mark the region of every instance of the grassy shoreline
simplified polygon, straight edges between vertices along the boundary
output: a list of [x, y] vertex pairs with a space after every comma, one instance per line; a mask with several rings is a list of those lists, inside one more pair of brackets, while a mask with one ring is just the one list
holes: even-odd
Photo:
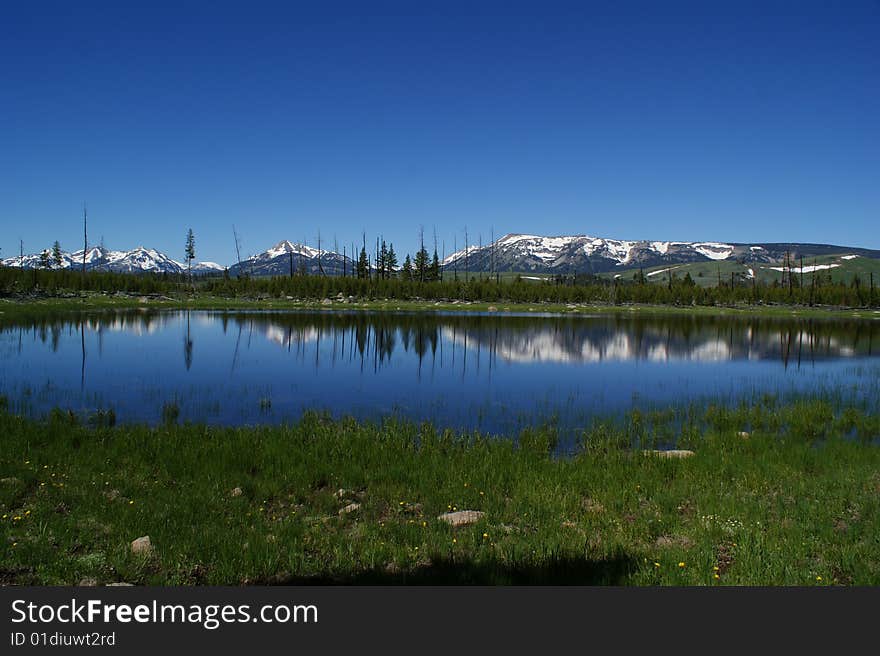
[[[582, 447], [572, 458], [553, 458], [554, 430], [539, 426], [509, 440], [441, 432], [431, 426], [392, 421], [376, 424], [308, 415], [292, 426], [221, 428], [198, 425], [87, 427], [74, 424], [63, 412], [39, 422], [0, 412], [2, 480], [0, 484], [0, 583], [9, 584], [264, 584], [268, 583], [730, 585], [880, 585], [880, 457], [878, 416], [855, 408], [836, 409], [826, 400], [784, 401], [756, 401], [735, 407], [707, 406], [682, 424], [632, 417], [622, 424], [598, 422], [585, 432]], [[696, 455], [680, 460], [645, 455], [640, 451], [670, 437]], [[467, 509], [486, 513], [476, 524], [454, 528], [437, 519], [441, 513]], [[130, 541], [149, 534], [153, 547], [149, 555], [131, 553]]]
[[340, 311], [473, 312], [522, 313], [542, 313], [562, 315], [617, 314], [720, 316], [740, 316], [865, 319], [880, 320], [880, 310], [865, 308], [810, 307], [794, 305], [684, 306], [668, 305], [628, 304], [619, 305], [588, 303], [570, 304], [548, 303], [518, 303], [454, 301], [341, 300], [335, 299], [305, 300], [269, 298], [258, 299], [217, 297], [201, 295], [177, 298], [134, 295], [89, 294], [76, 297], [49, 297], [0, 300], [0, 319], [37, 316], [61, 312], [94, 312], [131, 309], [202, 310]]

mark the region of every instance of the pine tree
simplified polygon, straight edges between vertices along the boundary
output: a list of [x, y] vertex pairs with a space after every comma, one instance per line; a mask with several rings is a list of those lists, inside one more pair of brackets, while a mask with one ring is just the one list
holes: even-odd
[[44, 249], [40, 255], [40, 268], [47, 269], [50, 267], [50, 253], [48, 249]]
[[388, 250], [387, 245], [384, 239], [381, 240], [381, 247], [377, 259], [377, 264], [378, 274], [380, 278], [385, 279], [389, 277], [388, 258]]
[[415, 278], [422, 282], [428, 280], [429, 274], [429, 263], [428, 254], [423, 245], [417, 253], [414, 260]]
[[408, 253], [405, 258], [402, 270], [402, 275], [405, 280], [409, 281], [413, 281], [413, 268], [412, 261]]
[[428, 275], [428, 255], [424, 245], [424, 231], [423, 226], [420, 226], [419, 231], [419, 239], [420, 247], [416, 254], [414, 262], [415, 275], [420, 282], [425, 282]]
[[191, 265], [192, 261], [195, 257], [195, 244], [194, 235], [192, 229], [190, 228], [187, 234], [185, 246], [185, 257], [187, 261], [190, 285], [192, 285], [192, 280]]
[[357, 264], [357, 277], [363, 279], [368, 278], [369, 274], [369, 266], [365, 246], [363, 246]]
[[56, 268], [60, 268], [63, 263], [63, 257], [59, 241], [56, 240], [53, 245], [52, 254], [52, 261]]
[[397, 257], [393, 247], [393, 242], [389, 247], [387, 254], [386, 261], [386, 265], [388, 273], [388, 277], [391, 278], [396, 276], [396, 270], [398, 263]]

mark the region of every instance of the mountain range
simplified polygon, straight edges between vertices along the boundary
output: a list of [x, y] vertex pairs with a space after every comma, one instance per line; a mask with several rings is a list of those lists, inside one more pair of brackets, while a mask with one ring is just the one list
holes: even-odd
[[[82, 249], [72, 252], [62, 252], [60, 265], [53, 263], [50, 256], [50, 268], [79, 270], [85, 261], [85, 270], [121, 273], [184, 273], [188, 270], [186, 264], [174, 260], [157, 250], [139, 247], [126, 251], [116, 251], [107, 249], [101, 246], [93, 246], [84, 253]], [[3, 259], [0, 264], [8, 267], [41, 268], [42, 253], [37, 253]], [[192, 273], [197, 274], [217, 273], [223, 271], [225, 267], [212, 262], [199, 262], [192, 265]]]
[[544, 273], [601, 273], [630, 269], [699, 262], [724, 261], [746, 264], [755, 263], [782, 264], [787, 256], [795, 261], [829, 255], [852, 255], [880, 259], [880, 251], [823, 244], [781, 243], [738, 243], [624, 240], [601, 238], [584, 235], [551, 237], [521, 234], [508, 234], [490, 245], [457, 251], [443, 260], [443, 268], [476, 271], [510, 271]]
[[[785, 243], [742, 243], [618, 240], [581, 235], [567, 236], [544, 236], [521, 234], [509, 234], [488, 245], [463, 249], [442, 259], [443, 269], [475, 272], [504, 271], [543, 273], [603, 273], [641, 268], [704, 262], [726, 262], [744, 264], [782, 264], [788, 256], [794, 261], [827, 256], [880, 258], [880, 251], [823, 244]], [[291, 271], [337, 275], [351, 272], [355, 264], [351, 257], [284, 240], [261, 253], [229, 266], [229, 274], [234, 277], [242, 273], [258, 276], [289, 275]], [[86, 270], [132, 273], [185, 273], [187, 266], [154, 249], [140, 247], [127, 251], [112, 251], [96, 245], [85, 253]], [[3, 266], [33, 268], [40, 267], [41, 254], [29, 254], [22, 258], [15, 256], [2, 260]], [[228, 268], [213, 262], [199, 262], [192, 265], [193, 274], [217, 274]], [[83, 250], [70, 253], [64, 251], [60, 268], [77, 268], [82, 266]]]
[[320, 250], [304, 245], [282, 240], [266, 251], [228, 267], [230, 275], [235, 277], [242, 273], [247, 273], [254, 276], [288, 275], [292, 272], [299, 273], [306, 272], [312, 274], [342, 275], [344, 273], [351, 274], [354, 264], [351, 259], [332, 251]]

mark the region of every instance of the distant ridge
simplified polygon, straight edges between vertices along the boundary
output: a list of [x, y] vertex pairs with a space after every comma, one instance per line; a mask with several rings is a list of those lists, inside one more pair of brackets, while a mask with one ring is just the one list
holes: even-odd
[[[139, 246], [131, 250], [123, 251], [110, 250], [100, 246], [93, 246], [85, 252], [86, 271], [99, 271], [121, 273], [183, 273], [187, 271], [187, 266], [154, 249], [150, 249]], [[69, 252], [62, 251], [60, 266], [53, 262], [50, 252], [50, 269], [81, 269], [84, 259], [84, 253], [81, 248], [79, 251]], [[18, 256], [3, 259], [2, 264], [8, 267], [41, 268], [41, 253], [26, 255], [22, 258]], [[192, 264], [192, 273], [200, 274], [223, 271], [225, 267], [212, 262], [200, 262]]]
[[548, 273], [598, 273], [642, 267], [647, 268], [661, 265], [711, 261], [735, 261], [745, 263], [782, 263], [787, 256], [795, 260], [826, 255], [849, 254], [872, 258], [880, 258], [880, 251], [823, 244], [783, 243], [742, 243], [621, 240], [580, 235], [566, 236], [543, 236], [523, 234], [508, 234], [486, 246], [459, 250], [443, 260], [444, 269], [466, 268], [470, 271], [506, 271]]
[[[446, 257], [441, 263], [445, 270], [468, 270], [474, 272], [528, 272], [548, 274], [565, 273], [603, 273], [699, 262], [729, 262], [782, 265], [789, 256], [793, 264], [803, 259], [826, 256], [880, 258], [879, 250], [823, 244], [791, 243], [748, 243], [622, 240], [581, 235], [563, 236], [545, 236], [526, 234], [508, 234], [483, 247], [469, 246]], [[242, 274], [258, 276], [288, 275], [292, 272], [333, 275], [351, 274], [356, 265], [353, 257], [283, 239], [265, 251], [228, 266], [230, 276]], [[115, 251], [94, 245], [85, 252], [86, 270], [129, 273], [185, 273], [187, 266], [154, 249], [139, 247], [125, 251]], [[9, 267], [40, 268], [41, 255], [37, 253], [5, 258], [1, 264]], [[60, 268], [51, 263], [50, 268], [76, 269], [82, 266], [83, 251], [63, 252]], [[222, 273], [227, 267], [214, 262], [199, 262], [192, 265], [193, 274]], [[401, 261], [405, 255], [399, 252], [398, 257]]]
[[230, 275], [235, 276], [244, 273], [256, 276], [288, 275], [292, 272], [301, 273], [334, 275], [351, 274], [354, 263], [350, 258], [329, 250], [321, 250], [286, 240], [282, 240], [266, 251], [243, 260], [240, 267], [237, 263], [229, 268]]

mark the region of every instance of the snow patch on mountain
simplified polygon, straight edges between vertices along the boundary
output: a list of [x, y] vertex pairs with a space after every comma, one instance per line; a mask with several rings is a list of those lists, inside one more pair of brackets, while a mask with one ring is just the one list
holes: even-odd
[[255, 258], [265, 256], [271, 259], [283, 255], [291, 254], [298, 255], [303, 255], [310, 258], [317, 257], [321, 254], [327, 253], [327, 250], [320, 251], [305, 245], [291, 242], [287, 240], [282, 240], [272, 247], [263, 253], [257, 256], [252, 256]]
[[[464, 249], [464, 248], [442, 259], [441, 264], [444, 266], [453, 262], [458, 259], [464, 259], [467, 254], [471, 254], [481, 249], [478, 245], [471, 245]], [[516, 237], [514, 238], [522, 237], [531, 238], [531, 236], [517, 235], [508, 235], [508, 237]], [[495, 241], [496, 248], [501, 244], [504, 238], [496, 242]], [[519, 241], [518, 239], [514, 239], [511, 241]]]
[[207, 271], [211, 270], [216, 271], [223, 271], [226, 267], [214, 262], [208, 261], [203, 261], [197, 263], [193, 265], [193, 269], [203, 270]]
[[796, 274], [807, 273], [812, 273], [816, 271], [832, 269], [842, 265], [835, 263], [831, 264], [809, 265], [801, 267], [769, 267], [770, 269], [782, 272], [789, 271]]
[[702, 242], [692, 244], [692, 248], [699, 253], [712, 260], [722, 260], [727, 259], [733, 254], [734, 248], [732, 245], [712, 242]]
[[671, 271], [678, 269], [681, 266], [676, 266], [663, 269], [650, 272], [645, 277], [651, 277], [665, 273]]

